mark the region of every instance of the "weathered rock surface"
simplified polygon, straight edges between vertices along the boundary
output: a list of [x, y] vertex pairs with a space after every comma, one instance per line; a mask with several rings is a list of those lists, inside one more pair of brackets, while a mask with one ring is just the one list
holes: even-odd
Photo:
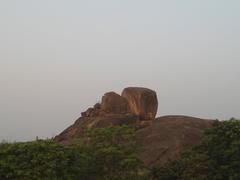
[[102, 98], [101, 107], [103, 111], [107, 113], [120, 114], [125, 114], [130, 113], [129, 105], [128, 104], [127, 100], [123, 97], [114, 92], [108, 92], [110, 93], [106, 93]]
[[158, 164], [163, 164], [169, 160], [169, 159], [173, 159], [177, 157], [184, 151], [199, 143], [200, 143], [202, 137], [205, 129], [212, 127], [211, 126], [214, 121], [185, 116], [166, 116], [155, 119], [148, 127], [136, 131], [137, 135], [138, 143], [142, 146], [144, 150], [140, 156], [140, 157], [147, 166], [152, 166]]
[[155, 117], [157, 113], [158, 106], [158, 102], [156, 92], [152, 90], [146, 88], [132, 87], [128, 87], [130, 88], [125, 88], [122, 93], [122, 96], [126, 98], [130, 107], [131, 113], [135, 115], [140, 117], [140, 119], [145, 120], [154, 120]]
[[115, 115], [116, 116], [100, 117], [82, 117], [78, 119], [75, 123], [64, 131], [59, 135], [55, 137], [55, 140], [65, 144], [75, 139], [80, 139], [82, 135], [84, 129], [89, 128], [101, 128], [110, 126], [115, 125], [128, 125], [136, 129], [137, 139], [138, 144], [142, 147], [143, 151], [139, 157], [147, 166], [152, 166], [158, 164], [164, 164], [169, 159], [173, 159], [180, 155], [179, 154], [197, 144], [200, 142], [203, 135], [204, 130], [210, 127], [214, 121], [210, 120], [205, 120], [191, 117], [183, 116], [166, 116], [158, 118], [153, 121], [139, 121], [137, 117], [133, 116]]
[[80, 138], [83, 133], [84, 129], [89, 128], [102, 128], [110, 126], [119, 125], [129, 125], [130, 127], [137, 128], [137, 124], [139, 124], [140, 126], [139, 120], [137, 116], [129, 115], [123, 115], [119, 114], [117, 115], [108, 115], [100, 117], [81, 117], [75, 121], [75, 123], [69, 127], [57, 136], [56, 135], [55, 140], [60, 141], [58, 142], [66, 143], [71, 140]]
[[82, 117], [96, 117], [100, 116], [103, 117], [110, 114], [121, 114], [138, 116], [140, 120], [154, 120], [155, 117], [157, 112], [158, 106], [158, 102], [156, 92], [152, 90], [145, 88], [133, 87], [123, 89], [122, 96], [114, 92], [109, 92], [103, 95], [101, 103], [94, 104], [94, 107], [89, 108], [84, 112], [81, 113]]
[[146, 166], [150, 166], [158, 164], [164, 164], [168, 159], [172, 159], [176, 157], [185, 150], [199, 143], [203, 134], [204, 130], [210, 127], [214, 121], [184, 116], [166, 116], [154, 119], [156, 114], [158, 105], [156, 93], [154, 91], [144, 88], [126, 88], [123, 92], [121, 96], [113, 92], [107, 93], [103, 96], [101, 103], [97, 103], [93, 107], [82, 113], [82, 117], [75, 121], [75, 123], [62, 132], [62, 133], [55, 137], [55, 140], [61, 143], [67, 143], [75, 139], [80, 139], [85, 128], [100, 128], [117, 125], [128, 125], [136, 130], [137, 138], [137, 143], [143, 148], [143, 152], [141, 153], [139, 158], [142, 159]]

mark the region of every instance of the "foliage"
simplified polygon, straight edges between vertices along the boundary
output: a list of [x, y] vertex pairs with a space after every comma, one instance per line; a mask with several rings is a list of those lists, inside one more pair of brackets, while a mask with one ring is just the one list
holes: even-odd
[[124, 126], [115, 126], [106, 128], [86, 130], [84, 137], [82, 138], [85, 140], [77, 143], [76, 142], [69, 145], [62, 145], [51, 140], [9, 144], [4, 142], [0, 146], [0, 179], [12, 179], [10, 180], [18, 179], [48, 179], [53, 180], [70, 179], [93, 180], [109, 179], [113, 180], [130, 179], [142, 179], [145, 177], [138, 175], [142, 167], [142, 162], [137, 157], [137, 147], [135, 141], [135, 135], [134, 130]]
[[61, 168], [66, 166], [68, 162], [68, 158], [64, 146], [58, 144], [51, 141], [36, 141], [34, 142], [23, 143], [5, 144], [1, 144], [0, 149], [0, 179], [34, 179], [45, 178], [49, 177], [51, 179], [57, 178], [62, 179], [66, 179], [66, 169]]
[[168, 180], [186, 180], [190, 179], [199, 180], [225, 180], [227, 179], [232, 180], [236, 180], [240, 179], [240, 121], [233, 119], [228, 121], [216, 121], [213, 125], [213, 127], [207, 130], [201, 144], [195, 147], [190, 151], [185, 153], [179, 158], [176, 160], [170, 161], [162, 167], [156, 167], [152, 169], [152, 174], [155, 179]]
[[113, 127], [94, 129], [87, 129], [83, 137], [84, 141], [82, 142], [84, 145], [85, 158], [89, 158], [83, 163], [89, 167], [84, 174], [86, 174], [86, 178], [95, 179], [126, 179], [126, 177], [139, 178], [138, 173], [142, 167], [142, 163], [137, 157], [137, 147], [135, 139], [135, 131], [127, 126], [111, 126]]
[[69, 180], [145, 180], [153, 179], [168, 180], [236, 180], [240, 179], [240, 121], [233, 119], [228, 121], [216, 121], [211, 128], [207, 130], [200, 144], [189, 151], [181, 155], [178, 159], [170, 161], [163, 166], [155, 167], [149, 171], [137, 157], [139, 149], [136, 143], [135, 131], [127, 126], [115, 126], [106, 128], [92, 129], [86, 129], [80, 141], [65, 145], [60, 144], [51, 140], [41, 141], [43, 140], [23, 143], [0, 143], [0, 179], [7, 180], [15, 180], [21, 179], [26, 180], [30, 179]]

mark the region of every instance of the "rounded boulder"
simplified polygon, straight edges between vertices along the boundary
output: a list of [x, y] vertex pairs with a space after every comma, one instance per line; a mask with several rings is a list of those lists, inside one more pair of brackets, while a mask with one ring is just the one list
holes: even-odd
[[123, 97], [122, 97], [118, 94], [114, 92], [107, 92], [102, 98], [101, 106], [102, 110], [108, 113], [119, 114], [127, 114], [129, 112], [129, 108], [127, 100]]
[[155, 91], [146, 88], [136, 87], [128, 87], [130, 88], [125, 88], [122, 93], [122, 97], [124, 97], [128, 102], [129, 107], [132, 114], [139, 116], [141, 120], [154, 120], [157, 113], [158, 108], [158, 104], [157, 95]]

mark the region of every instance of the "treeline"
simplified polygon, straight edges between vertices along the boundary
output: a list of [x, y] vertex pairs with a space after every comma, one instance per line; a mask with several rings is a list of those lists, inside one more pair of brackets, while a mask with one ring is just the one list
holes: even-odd
[[145, 167], [142, 161], [137, 158], [142, 149], [136, 144], [136, 135], [134, 130], [126, 126], [115, 126], [106, 128], [86, 130], [81, 141], [74, 142], [64, 145], [57, 143], [52, 140], [42, 140], [24, 143], [4, 143], [0, 144], [0, 179], [3, 180], [60, 180], [152, 180], [224, 180], [240, 180], [240, 121], [236, 120], [230, 120], [228, 121], [216, 121], [212, 127], [206, 131], [201, 144], [195, 147], [190, 151], [184, 153], [178, 159], [169, 161], [165, 166]]
[[190, 151], [183, 154], [178, 159], [170, 161], [163, 167], [155, 167], [152, 171], [156, 179], [167, 180], [240, 180], [240, 121], [238, 120], [232, 119], [228, 121], [216, 121], [212, 127], [206, 131], [201, 143]]
[[137, 147], [135, 139], [136, 137], [133, 129], [129, 128], [126, 126], [117, 126], [108, 128], [87, 130], [81, 142], [73, 142], [68, 145], [62, 145], [51, 140], [45, 141], [38, 141], [23, 143], [1, 144], [0, 149], [0, 179], [3, 180], [7, 179], [16, 180], [24, 179], [29, 180], [41, 179], [46, 180], [99, 180], [103, 179], [120, 180], [131, 178], [134, 179], [139, 178], [138, 172], [143, 166], [142, 162], [137, 157]]

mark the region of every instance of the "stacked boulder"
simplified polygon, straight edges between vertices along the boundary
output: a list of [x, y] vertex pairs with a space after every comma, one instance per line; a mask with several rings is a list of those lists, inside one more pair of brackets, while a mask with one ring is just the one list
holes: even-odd
[[142, 129], [148, 126], [152, 123], [155, 118], [157, 112], [158, 104], [156, 92], [146, 88], [130, 87], [123, 90], [122, 95], [120, 95], [114, 92], [109, 92], [105, 94], [102, 98], [101, 103], [97, 103], [92, 107], [81, 113], [82, 116], [75, 121], [75, 123], [63, 131], [62, 133], [55, 137], [55, 140], [65, 142], [71, 139], [75, 139], [80, 138], [86, 128], [100, 128], [117, 125], [127, 125], [137, 130]]
[[146, 88], [136, 87], [128, 87], [130, 88], [125, 88], [122, 93], [122, 95], [120, 95], [114, 92], [109, 92], [105, 94], [102, 98], [102, 99], [101, 103], [99, 103], [95, 104], [93, 108], [90, 108], [86, 111], [82, 113], [82, 117], [95, 117], [100, 116], [100, 117], [112, 115], [132, 115], [136, 116], [141, 120], [145, 121], [154, 120], [157, 113], [158, 105], [157, 95], [155, 91]]
[[144, 162], [147, 167], [158, 165], [162, 165], [170, 159], [176, 158], [183, 152], [200, 142], [205, 130], [212, 126], [213, 120], [206, 120], [185, 116], [166, 116], [155, 119], [158, 107], [158, 101], [156, 92], [146, 88], [134, 87], [130, 87], [124, 89], [121, 95], [114, 92], [107, 92], [102, 98], [101, 102], [96, 104], [83, 113], [81, 117], [77, 119], [74, 123], [53, 139], [56, 141], [65, 144], [71, 143], [76, 140], [76, 142], [82, 138], [86, 129], [91, 128], [101, 128], [118, 125], [126, 125], [134, 129], [135, 129], [137, 143], [143, 150], [139, 157]]

